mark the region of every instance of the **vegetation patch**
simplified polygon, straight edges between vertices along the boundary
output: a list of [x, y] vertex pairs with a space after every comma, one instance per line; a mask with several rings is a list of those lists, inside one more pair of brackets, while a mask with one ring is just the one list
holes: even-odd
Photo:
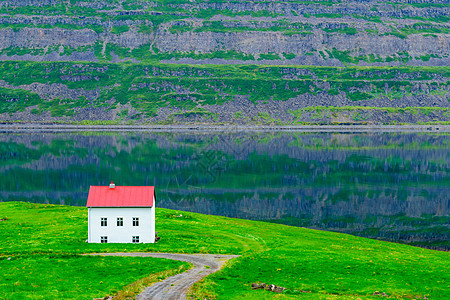
[[[0, 257], [0, 266], [2, 270], [0, 288], [0, 298], [11, 299], [85, 299], [96, 297], [102, 297], [108, 295], [122, 294], [135, 295], [140, 292], [143, 287], [139, 282], [151, 283], [156, 282], [161, 278], [184, 271], [190, 267], [187, 263], [162, 259], [152, 258], [106, 257], [93, 257], [76, 255], [36, 254], [31, 253], [26, 255]], [[137, 280], [136, 287], [130, 287], [126, 284]], [[145, 276], [149, 274], [158, 274], [149, 278]]]

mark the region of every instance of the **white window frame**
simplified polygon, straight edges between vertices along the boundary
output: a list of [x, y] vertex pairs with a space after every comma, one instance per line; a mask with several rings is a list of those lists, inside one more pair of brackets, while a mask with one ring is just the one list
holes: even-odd
[[116, 219], [116, 223], [117, 227], [123, 227], [124, 225], [123, 226], [124, 222], [124, 218], [122, 217], [117, 217]]
[[133, 217], [132, 220], [132, 226], [135, 227], [139, 227], [139, 217]]
[[100, 239], [100, 243], [108, 243], [108, 236], [101, 236]]
[[140, 241], [140, 237], [138, 236], [132, 236], [132, 243], [139, 243]]
[[107, 217], [101, 217], [100, 220], [101, 218], [100, 222], [101, 220], [100, 224], [101, 222], [101, 227], [107, 227]]

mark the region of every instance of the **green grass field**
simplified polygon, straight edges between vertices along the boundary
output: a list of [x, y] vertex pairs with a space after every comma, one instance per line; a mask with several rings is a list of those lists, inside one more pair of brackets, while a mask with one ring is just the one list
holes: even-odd
[[124, 288], [127, 283], [138, 280], [151, 274], [170, 270], [169, 275], [178, 273], [178, 266], [188, 270], [188, 264], [164, 259], [154, 259], [122, 257], [88, 257], [76, 255], [25, 255], [23, 256], [14, 256], [10, 261], [5, 257], [0, 258], [0, 268], [2, 272], [0, 287], [0, 299], [89, 299], [95, 297], [102, 297], [106, 295], [113, 295]]
[[[374, 292], [386, 293], [392, 299], [449, 299], [449, 254], [410, 246], [373, 240], [342, 234], [260, 222], [204, 215], [157, 208], [157, 230], [161, 240], [156, 244], [87, 244], [87, 209], [82, 207], [56, 206], [14, 202], [0, 203], [0, 219], [8, 219], [0, 222], [0, 299], [37, 299], [39, 294], [44, 299], [77, 298], [84, 299], [112, 294], [133, 281], [152, 273], [172, 269], [179, 270], [181, 263], [151, 259], [144, 264], [142, 259], [121, 258], [82, 257], [77, 254], [93, 252], [138, 251], [189, 253], [206, 253], [239, 254], [243, 255], [232, 261], [223, 269], [195, 285], [192, 292], [195, 298], [243, 299], [290, 298], [313, 299], [385, 299]], [[251, 290], [252, 282], [263, 282], [288, 288], [281, 294], [260, 290]], [[128, 273], [106, 271], [119, 268], [127, 268]]]

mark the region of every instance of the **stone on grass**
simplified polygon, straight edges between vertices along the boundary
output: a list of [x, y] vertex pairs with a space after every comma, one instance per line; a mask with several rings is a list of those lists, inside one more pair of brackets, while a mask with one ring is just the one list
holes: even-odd
[[255, 282], [257, 283], [252, 283], [252, 289], [264, 289], [273, 292], [279, 293], [283, 292], [286, 288], [278, 286], [277, 286], [273, 284], [265, 285], [267, 284], [263, 283]]

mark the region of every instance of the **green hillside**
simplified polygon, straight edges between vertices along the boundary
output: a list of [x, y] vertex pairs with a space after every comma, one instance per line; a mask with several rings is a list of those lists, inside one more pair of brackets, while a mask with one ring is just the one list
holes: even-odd
[[64, 62], [2, 62], [0, 66], [0, 73], [5, 83], [0, 89], [0, 120], [13, 121], [56, 122], [94, 124], [171, 124], [191, 122], [229, 124], [332, 124], [351, 123], [362, 124], [381, 123], [385, 124], [408, 123], [448, 123], [450, 119], [448, 96], [449, 67], [350, 67], [346, 68], [305, 66], [207, 65], [80, 63]]
[[[441, 252], [356, 237], [348, 235], [281, 225], [161, 209], [157, 209], [157, 232], [163, 238], [156, 244], [86, 244], [87, 226], [87, 212], [85, 208], [10, 202], [0, 204], [0, 264], [2, 270], [9, 270], [0, 274], [0, 298], [15, 299], [11, 294], [19, 295], [17, 299], [58, 299], [63, 295], [67, 298], [77, 298], [78, 288], [89, 285], [90, 289], [84, 292], [86, 297], [101, 297], [107, 294], [112, 294], [140, 276], [166, 269], [177, 269], [180, 264], [153, 260], [157, 266], [143, 265], [138, 259], [89, 257], [84, 259], [78, 254], [91, 252], [140, 251], [190, 253], [222, 253], [243, 255], [227, 265], [224, 269], [195, 285], [194, 292], [197, 299], [211, 298], [228, 299], [246, 298], [259, 299], [273, 298], [290, 299], [379, 299], [384, 292], [388, 298], [405, 299], [448, 299], [449, 257], [448, 252]], [[133, 277], [125, 278], [121, 275], [113, 272], [100, 282], [100, 274], [104, 275], [105, 267], [138, 268]], [[268, 291], [251, 289], [252, 282], [263, 282], [288, 288], [281, 294], [276, 294]], [[89, 266], [89, 276], [73, 276], [77, 266]], [[44, 285], [43, 278], [48, 281]]]
[[293, 0], [271, 1], [240, 1], [204, 0], [196, 1], [100, 0], [94, 1], [72, 0], [16, 1], [0, 1], [0, 122], [15, 122], [113, 124], [169, 124], [192, 123], [221, 124], [442, 124], [450, 123], [449, 106], [449, 81], [450, 5], [444, 0], [435, 0], [424, 4], [422, 0], [368, 1], [357, 0], [309, 1]]

